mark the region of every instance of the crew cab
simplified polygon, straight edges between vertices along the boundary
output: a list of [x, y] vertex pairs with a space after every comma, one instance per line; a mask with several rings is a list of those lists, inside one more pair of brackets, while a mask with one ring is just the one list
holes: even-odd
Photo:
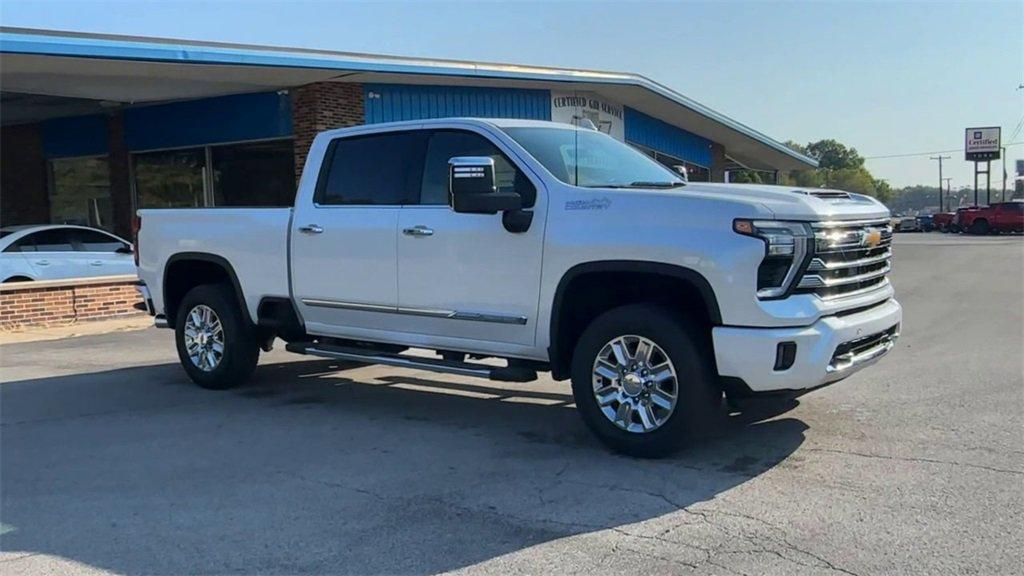
[[[845, 378], [887, 354], [899, 333], [902, 313], [889, 282], [891, 229], [888, 210], [874, 199], [841, 191], [773, 186], [692, 183], [632, 147], [599, 132], [551, 122], [486, 119], [444, 119], [345, 128], [318, 134], [310, 149], [292, 208], [241, 208], [140, 210], [136, 252], [142, 292], [158, 325], [175, 329], [179, 359], [189, 377], [204, 388], [226, 388], [244, 382], [256, 368], [258, 355], [280, 337], [294, 353], [514, 381], [527, 381], [548, 370], [555, 380], [570, 380], [579, 413], [600, 439], [615, 449], [635, 455], [663, 455], [718, 415], [723, 396], [810, 389]], [[476, 361], [488, 357], [504, 360], [504, 366]]]
[[963, 212], [960, 219], [961, 229], [972, 234], [1007, 233], [1024, 231], [1024, 201], [1009, 201], [1011, 202], [996, 203]]

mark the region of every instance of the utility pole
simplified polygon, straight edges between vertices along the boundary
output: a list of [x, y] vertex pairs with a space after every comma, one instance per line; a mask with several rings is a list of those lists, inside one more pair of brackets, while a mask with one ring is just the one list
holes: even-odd
[[[949, 199], [951, 192], [951, 184], [952, 177], [947, 177], [942, 179], [946, 182], [946, 198]], [[943, 212], [941, 200], [942, 192], [940, 187], [940, 212]]]
[[936, 157], [931, 157], [928, 159], [934, 160], [938, 160], [939, 164], [939, 188], [940, 212], [944, 211], [943, 197], [942, 190], [943, 175], [942, 167], [944, 159], [950, 159], [950, 156], [944, 156], [940, 155]]
[[1005, 197], [1007, 180], [1006, 161], [1006, 151], [1005, 147], [1001, 147], [1002, 167], [1003, 171], [1002, 178], [1002, 186], [1001, 201], [1004, 202], [1006, 201]]

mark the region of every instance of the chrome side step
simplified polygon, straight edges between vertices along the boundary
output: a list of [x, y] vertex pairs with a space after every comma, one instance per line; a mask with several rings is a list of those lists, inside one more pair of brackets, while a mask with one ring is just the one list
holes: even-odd
[[286, 350], [295, 353], [334, 359], [385, 365], [483, 378], [497, 381], [516, 382], [529, 382], [537, 379], [537, 371], [528, 368], [515, 366], [497, 367], [458, 361], [420, 357], [313, 342], [293, 342], [286, 345]]

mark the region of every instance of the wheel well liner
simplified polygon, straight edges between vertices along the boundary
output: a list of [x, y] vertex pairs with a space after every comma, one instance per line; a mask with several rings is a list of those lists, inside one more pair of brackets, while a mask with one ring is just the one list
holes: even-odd
[[[710, 326], [722, 324], [720, 309], [713, 290], [705, 277], [698, 272], [681, 266], [663, 263], [623, 260], [610, 260], [584, 263], [574, 266], [565, 273], [557, 286], [552, 306], [550, 326], [549, 355], [553, 377], [560, 380], [568, 377], [574, 343], [576, 339], [595, 314], [594, 310], [585, 311], [581, 318], [575, 313], [583, 305], [574, 298], [567, 300], [567, 296], [574, 295], [583, 286], [578, 282], [587, 277], [606, 280], [595, 284], [601, 287], [597, 300], [601, 303], [611, 303], [615, 306], [637, 301], [637, 296], [646, 289], [653, 289], [658, 296], [666, 298], [669, 288], [679, 288], [688, 292], [693, 297], [689, 301], [682, 299], [665, 303], [683, 308], [689, 303], [689, 310], [698, 315], [698, 319]], [[637, 280], [628, 289], [617, 291], [607, 281], [621, 275]], [[692, 301], [699, 298], [699, 302]]]
[[[164, 314], [173, 327], [178, 305], [188, 291], [198, 285], [228, 281], [232, 287], [247, 323], [252, 324], [240, 282], [232, 266], [225, 258], [213, 254], [198, 252], [181, 252], [172, 255], [167, 261], [164, 268], [163, 279]], [[176, 268], [190, 267], [188, 276], [180, 279], [172, 275]]]

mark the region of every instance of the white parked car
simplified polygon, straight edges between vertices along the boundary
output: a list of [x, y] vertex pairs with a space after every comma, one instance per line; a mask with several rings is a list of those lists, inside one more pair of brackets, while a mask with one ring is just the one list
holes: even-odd
[[900, 219], [898, 231], [903, 232], [920, 232], [921, 230], [920, 224], [916, 217], [904, 217]]
[[107, 232], [92, 228], [68, 225], [35, 225], [31, 226], [16, 226], [0, 228], [0, 282], [8, 282], [135, 274], [132, 245], [125, 240]]
[[[576, 404], [585, 421], [603, 441], [623, 452], [645, 455], [666, 453], [717, 413], [722, 396], [808, 389], [838, 381], [877, 361], [894, 347], [903, 314], [888, 280], [892, 231], [889, 210], [873, 198], [839, 191], [776, 186], [691, 183], [628, 145], [601, 133], [555, 123], [517, 120], [443, 119], [347, 128], [319, 134], [311, 147], [293, 207], [141, 210], [136, 244], [142, 293], [158, 325], [175, 328], [179, 357], [188, 375], [202, 387], [227, 388], [246, 380], [255, 369], [260, 349], [268, 350], [277, 336], [295, 353], [512, 381], [529, 381], [545, 370], [558, 380], [571, 379]], [[438, 359], [402, 353], [409, 347], [435, 349]], [[505, 367], [471, 361], [487, 356], [508, 360]]]

